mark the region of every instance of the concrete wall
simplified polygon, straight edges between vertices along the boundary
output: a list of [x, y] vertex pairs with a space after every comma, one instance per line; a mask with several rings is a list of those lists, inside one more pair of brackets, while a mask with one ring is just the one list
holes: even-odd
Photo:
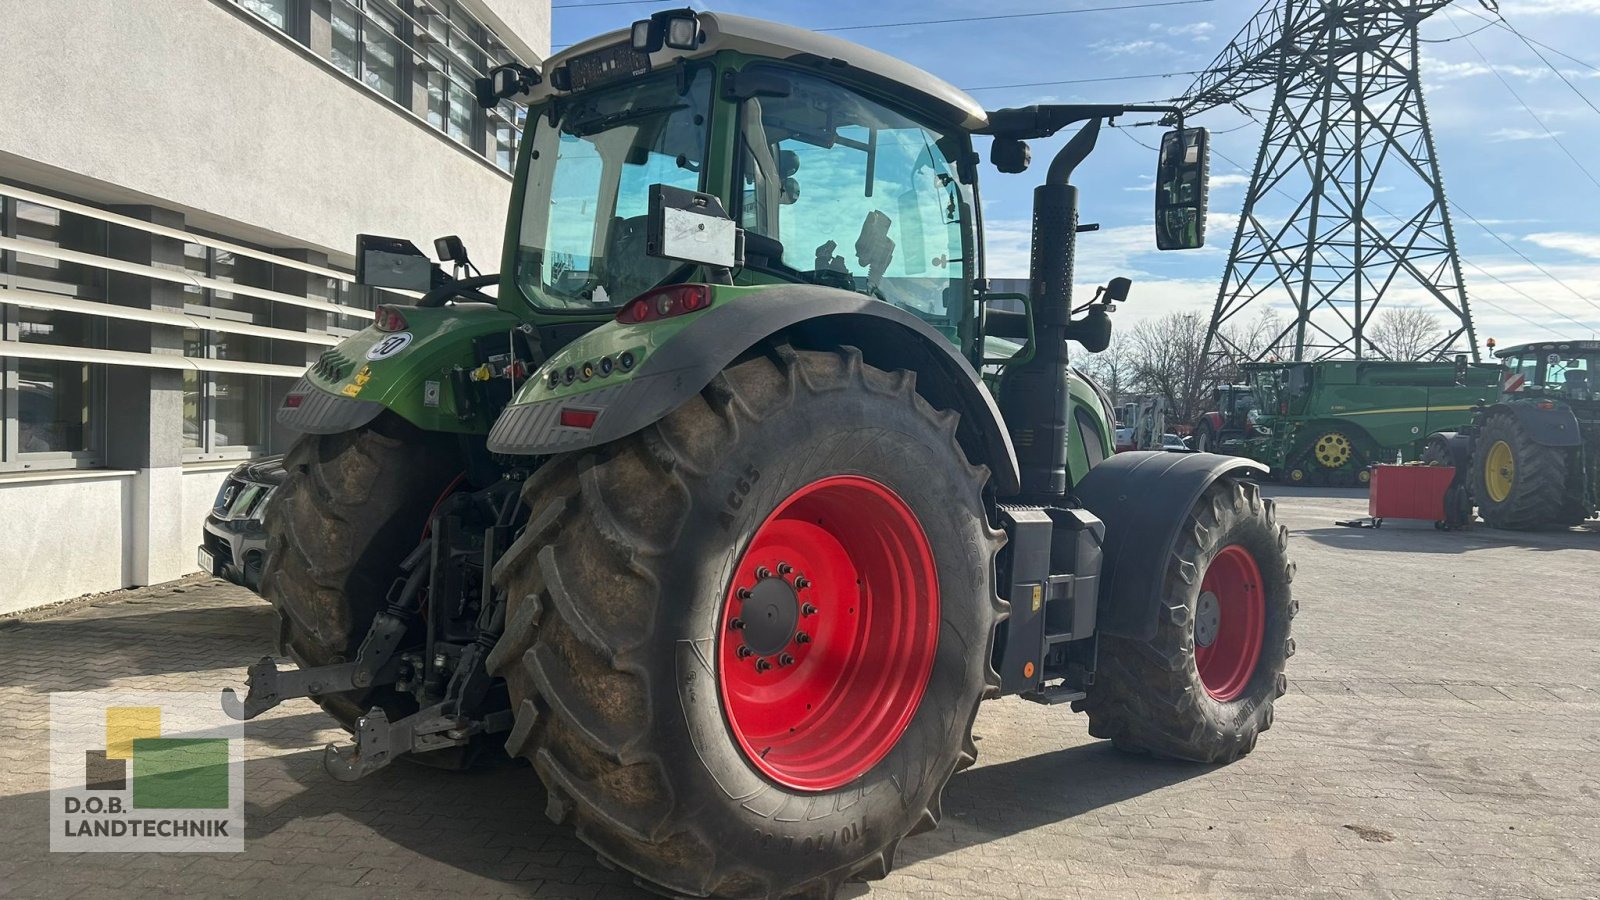
[[[508, 44], [523, 60], [532, 64], [534, 59], [541, 61], [550, 56], [551, 4], [548, 0], [468, 0], [467, 6], [479, 20], [506, 38]], [[526, 48], [516, 46], [512, 40], [520, 40]]]
[[[0, 1], [0, 108], [6, 112], [0, 134], [0, 175], [30, 181], [103, 202], [150, 202], [181, 211], [190, 225], [276, 246], [315, 247], [348, 263], [359, 231], [408, 237], [424, 247], [438, 234], [459, 233], [485, 270], [497, 269], [510, 182], [499, 170], [300, 48], [287, 44], [231, 6], [214, 0], [170, 0], [139, 4], [135, 15], [123, 0]], [[491, 0], [510, 26], [535, 27], [548, 18], [548, 7], [519, 0]]]
[[135, 472], [89, 472], [67, 476], [0, 477], [0, 521], [10, 523], [0, 551], [0, 615], [89, 593], [118, 589], [129, 584], [129, 554], [128, 514], [131, 507]]

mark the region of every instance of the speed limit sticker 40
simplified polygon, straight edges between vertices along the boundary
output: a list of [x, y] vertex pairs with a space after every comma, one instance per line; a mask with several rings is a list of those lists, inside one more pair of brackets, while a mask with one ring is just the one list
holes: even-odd
[[400, 332], [385, 336], [382, 340], [372, 346], [366, 353], [366, 359], [376, 361], [388, 358], [402, 352], [411, 342], [414, 336], [409, 332]]

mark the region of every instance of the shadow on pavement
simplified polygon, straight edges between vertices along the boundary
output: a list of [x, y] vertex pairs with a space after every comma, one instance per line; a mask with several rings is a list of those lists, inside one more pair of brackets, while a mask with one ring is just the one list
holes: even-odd
[[[270, 606], [263, 601], [222, 606], [199, 606], [140, 613], [140, 600], [110, 603], [91, 617], [80, 617], [83, 613], [14, 622], [0, 632], [0, 657], [9, 660], [0, 670], [0, 687], [27, 688], [40, 692], [102, 689], [120, 681], [139, 677], [238, 668], [272, 652], [277, 619]], [[58, 659], [69, 656], [93, 662], [82, 666], [62, 666]]]
[[1513, 548], [1540, 551], [1575, 549], [1600, 550], [1600, 528], [1594, 523], [1574, 529], [1527, 532], [1498, 531], [1481, 526], [1463, 531], [1439, 531], [1426, 522], [1387, 520], [1382, 528], [1355, 528], [1336, 526], [1294, 530], [1294, 540], [1308, 539], [1333, 548], [1364, 551], [1444, 554], [1455, 555], [1496, 548]]
[[976, 767], [952, 778], [943, 802], [944, 818], [938, 830], [906, 840], [900, 847], [897, 868], [981, 844], [1005, 839], [1023, 832], [1061, 822], [1210, 773], [1219, 767], [1132, 755], [1114, 750], [1108, 740], [1007, 762]]

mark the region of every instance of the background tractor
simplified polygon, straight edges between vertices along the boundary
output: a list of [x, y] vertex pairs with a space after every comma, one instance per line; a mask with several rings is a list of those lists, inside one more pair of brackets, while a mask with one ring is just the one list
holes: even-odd
[[[380, 306], [373, 325], [325, 354], [283, 400], [279, 420], [303, 432], [266, 517], [270, 553], [261, 590], [282, 616], [282, 647], [300, 669], [258, 661], [237, 714], [249, 717], [289, 697], [311, 696], [354, 733], [354, 744], [326, 752], [330, 773], [354, 779], [406, 754], [450, 766], [500, 746], [530, 761], [546, 787], [545, 809], [612, 863], [663, 893], [744, 897], [831, 896], [845, 880], [883, 877], [903, 837], [935, 826], [946, 781], [976, 759], [971, 727], [981, 699], [1011, 694], [1088, 713], [1090, 731], [1126, 750], [1210, 763], [1235, 760], [1271, 725], [1293, 641], [1287, 533], [1249, 478], [1265, 471], [1252, 461], [1204, 454], [1129, 453], [1111, 457], [1107, 403], [1068, 367], [1068, 341], [1103, 350], [1125, 278], [1074, 309], [1071, 296], [1078, 190], [1070, 181], [1107, 120], [1152, 107], [1057, 105], [987, 111], [962, 92], [902, 62], [831, 37], [739, 17], [677, 9], [563, 50], [540, 72], [505, 66], [478, 87], [482, 103], [514, 95], [529, 103], [500, 277], [449, 281], [403, 241], [363, 240], [360, 276], [369, 283], [432, 291], [414, 307]], [[1028, 142], [1077, 125], [1036, 188], [1030, 293], [1020, 311], [990, 308], [979, 246], [976, 136], [992, 139], [991, 162], [1004, 173], [1029, 169]], [[1206, 133], [1181, 127], [1161, 138], [1155, 214], [1158, 247], [1192, 249], [1204, 241]]]
[[1250, 385], [1221, 385], [1213, 390], [1208, 411], [1202, 414], [1192, 427], [1192, 446], [1200, 452], [1239, 452], [1243, 442], [1256, 434], [1254, 424], [1256, 409], [1254, 391]]
[[1426, 460], [1456, 466], [1456, 481], [1469, 492], [1482, 518], [1490, 527], [1512, 529], [1572, 526], [1594, 515], [1600, 502], [1600, 384], [1600, 341], [1564, 341], [1524, 344], [1497, 351], [1504, 368], [1496, 401], [1478, 407], [1470, 424], [1456, 432], [1446, 431], [1429, 436]]

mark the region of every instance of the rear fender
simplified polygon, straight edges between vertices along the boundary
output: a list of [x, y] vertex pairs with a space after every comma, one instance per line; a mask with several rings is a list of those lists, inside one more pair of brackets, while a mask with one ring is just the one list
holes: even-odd
[[[331, 434], [360, 428], [388, 409], [425, 431], [483, 434], [491, 423], [487, 415], [472, 413], [474, 399], [462, 396], [464, 391], [482, 392], [495, 380], [479, 383], [455, 374], [479, 368], [477, 341], [489, 340], [504, 348], [519, 319], [488, 305], [474, 304], [435, 308], [402, 307], [407, 327], [400, 332], [382, 332], [369, 326], [323, 354], [281, 400], [276, 419], [287, 428], [306, 433]], [[501, 388], [500, 403], [509, 395], [509, 382]]]
[[1523, 432], [1537, 444], [1554, 447], [1575, 447], [1583, 444], [1583, 437], [1573, 409], [1560, 404], [1550, 409], [1539, 409], [1535, 402], [1522, 401], [1509, 403], [1498, 403], [1488, 408], [1482, 418], [1499, 413], [1506, 413], [1514, 416]]
[[1106, 526], [1097, 618], [1099, 632], [1138, 641], [1152, 640], [1164, 607], [1163, 582], [1172, 548], [1191, 508], [1213, 482], [1228, 475], [1256, 478], [1269, 474], [1266, 466], [1252, 460], [1206, 453], [1170, 453], [1155, 451], [1136, 451], [1117, 454], [1089, 471], [1073, 492], [1084, 508], [1102, 520]]
[[[917, 390], [935, 407], [957, 410], [963, 420], [958, 437], [970, 458], [989, 467], [997, 495], [1015, 494], [1019, 486], [1016, 455], [994, 400], [973, 369], [944, 335], [916, 316], [891, 304], [851, 292], [811, 284], [758, 287], [714, 287], [713, 304], [703, 311], [643, 324], [605, 323], [554, 354], [502, 413], [487, 440], [491, 452], [515, 455], [547, 455], [585, 449], [614, 441], [651, 425], [706, 387], [719, 372], [755, 346], [780, 334], [798, 349], [831, 349], [846, 345], [858, 348], [867, 362], [882, 369], [908, 369], [918, 374]], [[562, 423], [563, 410], [580, 410], [587, 427]], [[626, 373], [615, 362], [625, 352], [636, 361]], [[600, 375], [605, 360], [610, 360], [611, 373]]]

